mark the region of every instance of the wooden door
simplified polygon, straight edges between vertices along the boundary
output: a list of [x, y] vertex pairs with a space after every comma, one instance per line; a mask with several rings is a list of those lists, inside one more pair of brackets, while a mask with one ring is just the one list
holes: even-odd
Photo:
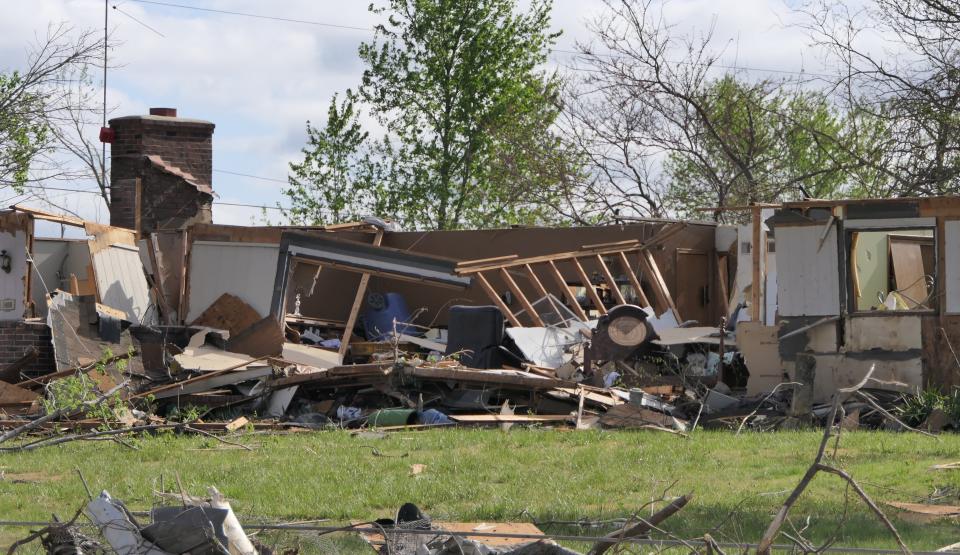
[[703, 326], [718, 325], [713, 321], [710, 302], [712, 293], [710, 285], [712, 275], [708, 253], [700, 251], [677, 250], [675, 301], [679, 312], [684, 320], [696, 320]]

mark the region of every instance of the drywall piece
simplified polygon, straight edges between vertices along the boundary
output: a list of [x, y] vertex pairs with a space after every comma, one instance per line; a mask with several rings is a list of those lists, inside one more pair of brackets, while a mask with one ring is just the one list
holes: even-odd
[[864, 351], [875, 349], [882, 349], [888, 351], [905, 351], [922, 348], [921, 327], [921, 315], [899, 315], [888, 313], [881, 316], [855, 316], [848, 318], [845, 326], [846, 334], [846, 349], [851, 352]]
[[718, 225], [715, 230], [715, 249], [720, 252], [729, 252], [730, 250], [736, 243], [739, 235], [737, 226], [728, 225]]
[[124, 312], [127, 320], [133, 323], [148, 325], [156, 323], [157, 313], [151, 305], [150, 290], [144, 272], [137, 247], [119, 243], [113, 243], [106, 247], [97, 250], [95, 240], [89, 242], [96, 286], [101, 303]]
[[946, 292], [946, 312], [951, 313], [960, 313], [960, 220], [951, 220], [944, 222], [945, 240], [945, 267], [941, 273], [940, 278], [945, 280]]
[[574, 331], [562, 328], [528, 327], [524, 328], [506, 327], [506, 333], [516, 344], [527, 360], [538, 366], [555, 369], [571, 358], [567, 352], [570, 346], [584, 342], [583, 337]]
[[783, 381], [783, 367], [778, 348], [778, 326], [767, 326], [760, 322], [753, 322], [745, 321], [738, 324], [736, 330], [736, 341], [750, 375], [747, 384], [747, 395], [755, 395], [771, 391], [778, 384]]
[[190, 246], [187, 308], [184, 320], [190, 323], [196, 319], [225, 293], [230, 293], [238, 297], [251, 306], [262, 317], [269, 315], [279, 249], [277, 244], [210, 241], [196, 241]]
[[330, 351], [313, 346], [291, 343], [283, 343], [281, 358], [285, 361], [317, 368], [330, 368], [342, 364], [341, 359], [337, 352]]
[[838, 260], [836, 227], [832, 225], [820, 247], [820, 239], [824, 226], [818, 225], [780, 226], [776, 228], [777, 246], [776, 250], [778, 285], [778, 313], [782, 316], [830, 316], [839, 314], [840, 276]]
[[[643, 307], [643, 309], [647, 314], [647, 320], [656, 332], [666, 329], [676, 328], [679, 324], [675, 314], [672, 310], [668, 310], [658, 317], [655, 314], [653, 307]], [[595, 323], [590, 326], [593, 327]]]
[[858, 290], [850, 294], [859, 293], [856, 302], [857, 310], [869, 310], [879, 307], [882, 303], [881, 299], [886, 297], [888, 290], [889, 249], [887, 240], [888, 232], [879, 232], [863, 231], [856, 234], [854, 249], [855, 255], [855, 267]]

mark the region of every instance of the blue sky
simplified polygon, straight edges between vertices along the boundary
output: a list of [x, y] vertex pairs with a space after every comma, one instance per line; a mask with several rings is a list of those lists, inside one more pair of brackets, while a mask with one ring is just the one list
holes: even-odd
[[[281, 194], [289, 162], [297, 159], [305, 138], [305, 120], [322, 123], [331, 94], [357, 85], [363, 69], [356, 48], [372, 34], [368, 31], [237, 16], [134, 0], [110, 0], [109, 27], [114, 43], [108, 89], [110, 117], [146, 113], [150, 106], [177, 107], [181, 116], [211, 120], [217, 125], [214, 137], [214, 185], [219, 201], [273, 206], [285, 202]], [[797, 17], [783, 0], [673, 0], [665, 4], [666, 17], [681, 33], [705, 31], [714, 25], [717, 44], [723, 47], [723, 63], [759, 68], [815, 71], [822, 65], [811, 52], [806, 38], [797, 30], [784, 26]], [[0, 0], [0, 71], [23, 66], [28, 44], [45, 33], [48, 25], [65, 22], [77, 29], [103, 29], [103, 0]], [[369, 29], [377, 20], [367, 10], [368, 0], [279, 0], [270, 2], [250, 0], [170, 0], [174, 4], [206, 9], [234, 11]], [[586, 22], [602, 12], [600, 0], [554, 0], [553, 28], [563, 31], [557, 49], [572, 50], [576, 41], [590, 41]], [[64, 193], [56, 201], [87, 218], [108, 221], [107, 211], [94, 195]], [[215, 200], [214, 219], [217, 223], [246, 225], [261, 221], [261, 209], [220, 205]], [[556, 53], [550, 63], [561, 70], [569, 60], [569, 54]], [[76, 183], [70, 186], [89, 190], [91, 183]], [[269, 179], [255, 179], [226, 172], [244, 173]], [[280, 214], [272, 210], [268, 214], [275, 223]]]

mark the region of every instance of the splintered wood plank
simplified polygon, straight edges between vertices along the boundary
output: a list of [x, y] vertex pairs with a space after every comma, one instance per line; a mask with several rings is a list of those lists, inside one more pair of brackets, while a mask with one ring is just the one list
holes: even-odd
[[523, 327], [519, 321], [509, 308], [500, 297], [496, 290], [492, 286], [483, 274], [478, 272], [475, 276], [478, 282], [490, 298], [512, 324], [517, 327]]
[[602, 255], [595, 255], [596, 261], [618, 305], [619, 304], [627, 304], [613, 275], [604, 261]]
[[761, 321], [761, 292], [763, 287], [763, 283], [761, 273], [761, 256], [764, 250], [761, 241], [762, 232], [761, 225], [761, 206], [754, 206], [752, 209], [752, 216], [751, 220], [752, 228], [752, 248], [751, 252], [752, 256], [751, 315], [751, 319], [758, 322]]
[[[340, 360], [343, 360], [349, 346], [349, 342], [353, 332], [370, 278], [370, 273], [363, 273], [360, 280], [353, 304], [348, 317], [338, 353]], [[378, 230], [372, 242], [373, 246], [380, 246], [383, 236], [383, 230]]]
[[578, 259], [574, 258], [571, 261], [576, 271], [579, 276], [588, 296], [589, 296], [598, 313], [602, 315], [606, 314], [606, 310], [589, 277], [580, 263]]
[[570, 299], [570, 307], [579, 318], [583, 321], [587, 321], [588, 317], [576, 298], [575, 294], [567, 284], [561, 273], [553, 261], [550, 261], [546, 263], [550, 271], [550, 274], [564, 293], [566, 297]]
[[638, 301], [643, 306], [650, 306], [650, 303], [642, 289], [641, 283], [631, 267], [630, 263], [625, 253], [618, 253], [620, 263], [622, 266], [627, 277], [635, 291]]
[[509, 273], [505, 268], [501, 268], [500, 273], [501, 277], [513, 294], [517, 299], [532, 321], [535, 327], [543, 327], [544, 323], [518, 285]]

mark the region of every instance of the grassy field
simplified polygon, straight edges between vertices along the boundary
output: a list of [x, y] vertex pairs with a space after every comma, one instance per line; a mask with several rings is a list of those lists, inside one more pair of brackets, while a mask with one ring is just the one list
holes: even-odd
[[[137, 451], [111, 442], [74, 443], [30, 453], [0, 455], [0, 520], [47, 520], [52, 512], [67, 518], [83, 503], [86, 495], [74, 469], [80, 468], [93, 490], [105, 489], [137, 511], [151, 507], [162, 476], [169, 491], [178, 474], [186, 491], [200, 495], [212, 484], [228, 495], [242, 520], [293, 521], [330, 518], [335, 523], [392, 516], [401, 504], [411, 500], [436, 519], [467, 521], [564, 521], [626, 517], [670, 485], [670, 494], [695, 493], [695, 500], [667, 523], [666, 528], [682, 537], [696, 537], [719, 525], [713, 536], [722, 541], [756, 541], [787, 494], [808, 466], [818, 443], [819, 432], [784, 432], [768, 434], [699, 431], [689, 440], [658, 432], [580, 432], [517, 429], [511, 431], [451, 429], [391, 434], [385, 439], [354, 437], [341, 431], [280, 435], [256, 434], [233, 438], [256, 447], [254, 451], [228, 450], [209, 438], [164, 436], [134, 441]], [[960, 470], [930, 471], [933, 464], [960, 460], [960, 435], [945, 435], [937, 439], [901, 433], [860, 432], [844, 434], [836, 460], [829, 461], [849, 471], [876, 501], [920, 501], [938, 488], [952, 493], [952, 504], [959, 504]], [[830, 537], [843, 517], [845, 490], [841, 479], [821, 474], [814, 482], [791, 515], [796, 528], [809, 525], [803, 536], [815, 541]], [[910, 547], [929, 551], [960, 540], [960, 530], [954, 521], [922, 522], [915, 517], [886, 508]], [[836, 544], [845, 546], [894, 547], [888, 534], [850, 490], [846, 522]], [[544, 531], [596, 535], [600, 530], [543, 524]], [[26, 534], [26, 529], [0, 528], [0, 546]], [[411, 474], [412, 464], [427, 465], [421, 474]]]

